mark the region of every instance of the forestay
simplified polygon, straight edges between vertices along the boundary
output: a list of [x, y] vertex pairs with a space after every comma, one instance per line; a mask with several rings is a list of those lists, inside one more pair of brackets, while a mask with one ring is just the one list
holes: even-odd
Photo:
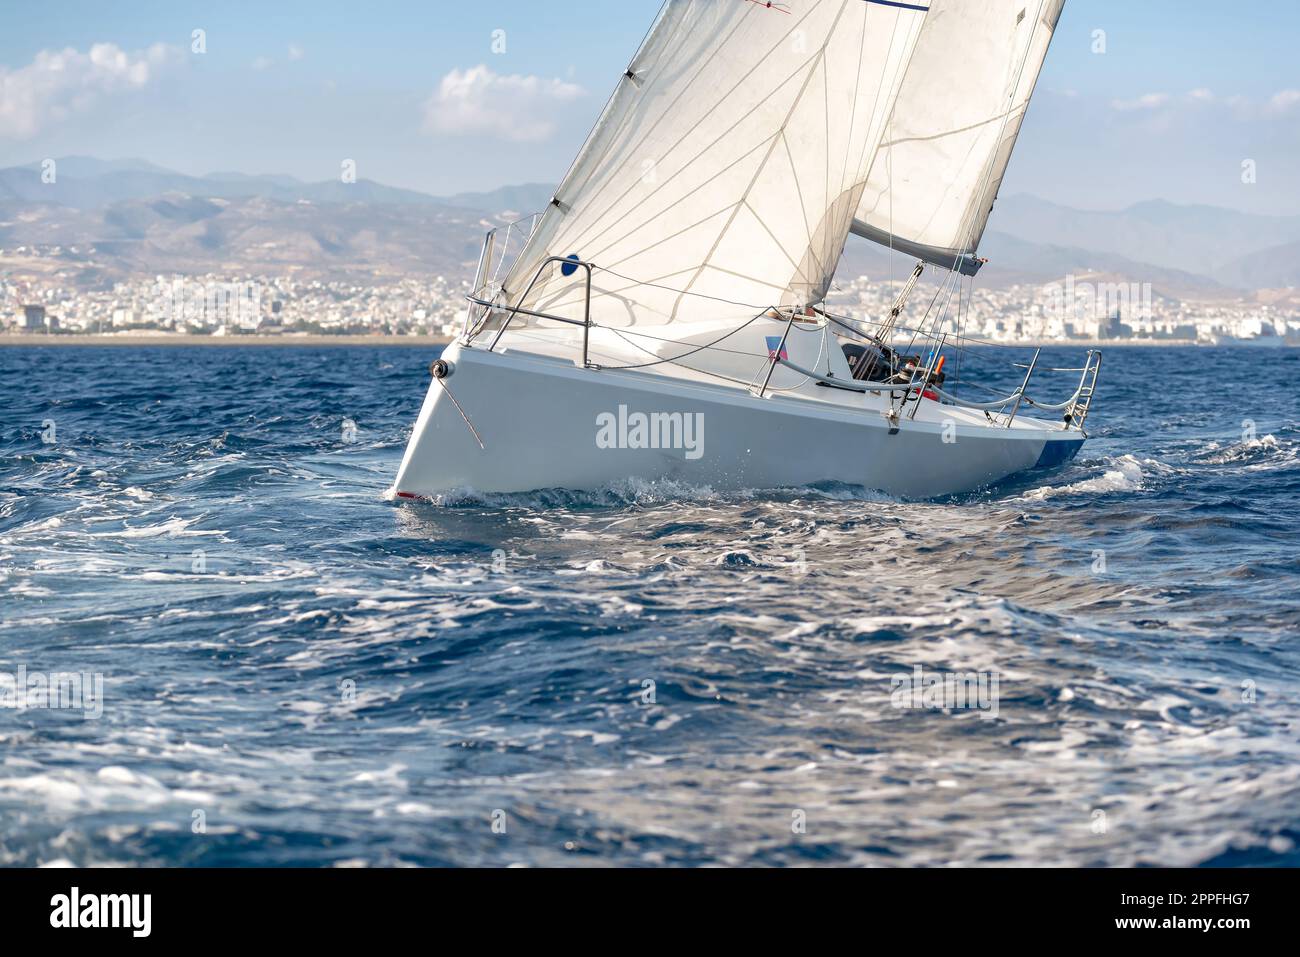
[[[502, 301], [532, 310], [581, 319], [585, 300], [585, 270], [545, 263], [550, 256], [594, 262], [592, 318], [603, 325], [645, 325], [751, 316], [757, 308], [819, 302], [829, 287], [926, 13], [925, 5], [878, 0], [798, 0], [770, 5], [744, 0], [668, 0], [506, 281]], [[541, 277], [524, 296], [541, 266]]]

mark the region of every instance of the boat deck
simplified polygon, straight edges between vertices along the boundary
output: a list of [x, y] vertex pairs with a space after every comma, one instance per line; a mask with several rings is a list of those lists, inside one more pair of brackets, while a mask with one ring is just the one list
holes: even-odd
[[[776, 401], [808, 402], [831, 407], [886, 415], [892, 407], [888, 391], [864, 392], [839, 389], [779, 364], [774, 370], [767, 352], [786, 331], [786, 321], [765, 318], [741, 330], [734, 323], [674, 324], [670, 334], [664, 327], [617, 329], [593, 325], [586, 350], [590, 364], [603, 370], [638, 377], [666, 378], [729, 392], [759, 393], [771, 369], [764, 395]], [[854, 381], [841, 348], [841, 339], [828, 323], [797, 323], [784, 344], [790, 360], [819, 374]], [[511, 326], [496, 348], [500, 351], [543, 356], [582, 365], [583, 330], [574, 326]], [[949, 420], [963, 426], [1006, 428], [1005, 422], [994, 422], [983, 412], [929, 399], [907, 405], [902, 415], [919, 422], [942, 423]], [[1063, 425], [1019, 413], [1009, 428], [1036, 431], [1061, 429]], [[484, 334], [474, 346], [485, 348], [491, 338]]]

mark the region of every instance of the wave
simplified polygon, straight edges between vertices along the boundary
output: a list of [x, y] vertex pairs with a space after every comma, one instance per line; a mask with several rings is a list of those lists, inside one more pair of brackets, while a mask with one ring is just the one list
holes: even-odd
[[1248, 471], [1271, 470], [1289, 468], [1295, 465], [1300, 457], [1300, 444], [1288, 437], [1279, 438], [1273, 434], [1266, 434], [1262, 436], [1245, 439], [1236, 443], [1209, 442], [1203, 451], [1193, 457], [1193, 461], [1201, 465], [1220, 466], [1236, 466]]
[[442, 508], [517, 508], [542, 510], [654, 506], [677, 503], [700, 505], [722, 505], [766, 501], [823, 500], [829, 502], [877, 502], [896, 503], [902, 500], [866, 487], [834, 482], [779, 488], [758, 488], [719, 491], [707, 485], [698, 485], [671, 479], [645, 479], [631, 477], [608, 483], [589, 491], [553, 488], [517, 493], [487, 493], [468, 488], [461, 488], [418, 498], [397, 497], [391, 488], [383, 494], [384, 500], [402, 503], [417, 503]]
[[[1064, 496], [1087, 495], [1103, 495], [1116, 493], [1141, 491], [1144, 487], [1144, 479], [1149, 472], [1171, 472], [1171, 467], [1152, 459], [1140, 460], [1129, 453], [1120, 456], [1103, 458], [1099, 466], [1082, 467], [1085, 471], [1095, 473], [1063, 485], [1046, 486], [1029, 490], [1021, 494], [1020, 498], [1031, 501], [1043, 501]], [[1095, 474], [1100, 467], [1101, 474]]]
[[[1236, 433], [1240, 413], [1192, 388], [1215, 374], [1287, 375], [1220, 352], [1116, 350], [1093, 420], [1098, 429], [1077, 461], [960, 498], [910, 503], [852, 484], [728, 491], [676, 481], [617, 481], [590, 492], [557, 489], [501, 496], [464, 489], [420, 503], [385, 494], [422, 398], [423, 362], [383, 379], [371, 351], [173, 350], [166, 361], [125, 348], [101, 371], [74, 377], [45, 369], [2, 381], [0, 404], [58, 418], [61, 445], [46, 449], [28, 432], [0, 429], [0, 671], [104, 673], [104, 717], [30, 708], [0, 732], [13, 758], [0, 769], [0, 833], [0, 864], [572, 864], [571, 841], [591, 863], [1028, 865], [1294, 863], [1300, 775], [1296, 561], [1300, 400], [1295, 390], [1262, 390], [1249, 401], [1260, 437]], [[900, 710], [890, 702], [892, 680], [925, 673], [998, 673], [998, 714]], [[73, 378], [104, 407], [59, 412]], [[808, 809], [816, 840], [790, 840], [789, 809]], [[491, 808], [509, 813], [510, 840], [483, 838]], [[221, 840], [195, 840], [189, 826], [197, 808]], [[337, 433], [344, 414], [360, 425], [361, 442], [346, 445]], [[1116, 825], [1109, 837], [1090, 829], [1100, 811]]]

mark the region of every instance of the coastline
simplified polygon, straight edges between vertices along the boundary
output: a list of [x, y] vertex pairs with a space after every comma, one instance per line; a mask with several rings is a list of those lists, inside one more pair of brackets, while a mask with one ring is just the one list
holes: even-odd
[[151, 334], [0, 334], [0, 346], [151, 346], [248, 347], [280, 347], [299, 346], [322, 347], [372, 346], [401, 346], [418, 347], [441, 346], [449, 343], [452, 338], [444, 336], [336, 336], [332, 335], [218, 336], [155, 333]]
[[[0, 333], [0, 346], [111, 346], [283, 347], [298, 346], [320, 347], [379, 346], [414, 347], [446, 346], [453, 337], [441, 336], [341, 335], [261, 335], [215, 336], [159, 333], [139, 334], [60, 334]], [[1189, 340], [1098, 340], [1071, 339], [1067, 340], [1021, 340], [1000, 342], [966, 341], [967, 347], [994, 346], [1019, 347], [1139, 348], [1212, 346]], [[1250, 343], [1232, 343], [1232, 345], [1250, 345]]]

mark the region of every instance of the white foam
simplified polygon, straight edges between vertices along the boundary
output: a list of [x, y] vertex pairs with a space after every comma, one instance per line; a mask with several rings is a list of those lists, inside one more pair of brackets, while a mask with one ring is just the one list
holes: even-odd
[[1139, 460], [1131, 455], [1127, 454], [1117, 457], [1111, 457], [1105, 460], [1106, 466], [1102, 474], [1060, 486], [1047, 486], [1027, 491], [1020, 498], [1041, 501], [1065, 495], [1096, 494], [1141, 490], [1145, 475], [1144, 466], [1151, 470], [1168, 469], [1153, 460]]
[[[546, 489], [516, 493], [487, 493], [464, 487], [420, 497], [413, 500], [440, 507], [489, 507], [543, 509], [559, 506], [565, 507], [635, 505], [644, 506], [679, 504], [733, 504], [777, 497], [786, 498], [791, 496], [837, 502], [852, 501], [895, 503], [901, 501], [882, 492], [859, 486], [839, 485], [825, 487], [799, 486], [772, 488], [748, 488], [720, 491], [709, 485], [699, 485], [675, 479], [649, 479], [631, 477], [604, 484], [593, 490]], [[382, 495], [383, 500], [393, 501], [396, 497], [391, 489]]]

